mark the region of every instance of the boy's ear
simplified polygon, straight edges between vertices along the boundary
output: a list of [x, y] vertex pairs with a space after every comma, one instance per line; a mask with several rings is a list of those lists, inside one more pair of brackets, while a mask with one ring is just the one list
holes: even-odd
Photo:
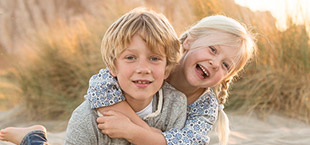
[[167, 79], [171, 73], [172, 71], [173, 69], [174, 71], [174, 66], [166, 66], [165, 72], [164, 79]]
[[109, 70], [113, 77], [116, 77], [117, 75], [117, 73], [115, 69], [109, 67]]
[[168, 78], [170, 73], [165, 73], [164, 79], [167, 79]]

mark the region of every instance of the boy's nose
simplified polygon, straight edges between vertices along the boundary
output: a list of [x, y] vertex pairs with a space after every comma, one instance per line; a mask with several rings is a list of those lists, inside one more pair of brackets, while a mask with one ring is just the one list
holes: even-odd
[[136, 72], [140, 74], [147, 74], [151, 73], [151, 69], [150, 69], [148, 64], [147, 61], [140, 61], [136, 69]]

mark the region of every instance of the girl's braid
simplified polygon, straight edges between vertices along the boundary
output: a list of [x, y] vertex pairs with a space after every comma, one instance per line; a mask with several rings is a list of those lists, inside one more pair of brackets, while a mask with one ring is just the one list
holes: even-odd
[[218, 98], [219, 104], [225, 104], [228, 97], [228, 91], [231, 81], [231, 79], [227, 79], [227, 80], [222, 82], [219, 87], [219, 92], [218, 90], [219, 94], [218, 92]]

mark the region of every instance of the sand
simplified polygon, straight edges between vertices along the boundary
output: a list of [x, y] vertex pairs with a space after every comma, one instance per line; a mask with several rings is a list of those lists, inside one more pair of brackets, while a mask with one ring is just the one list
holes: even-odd
[[[234, 112], [229, 112], [228, 114], [230, 121], [231, 129], [231, 133], [230, 137], [229, 144], [234, 145], [310, 145], [310, 125], [305, 123], [301, 121], [278, 115], [274, 114], [270, 115], [264, 120], [257, 118], [255, 114], [250, 115], [248, 114], [242, 114]], [[4, 112], [0, 112], [0, 128], [8, 126], [16, 126], [23, 127], [31, 125], [36, 124], [36, 122], [27, 123], [23, 122], [23, 123], [18, 122], [16, 118], [11, 118], [13, 113], [17, 108]], [[55, 145], [61, 145], [64, 143], [65, 135], [65, 130], [55, 132], [48, 132], [47, 136], [50, 144]], [[211, 132], [210, 135], [211, 140], [210, 144], [214, 145], [218, 144], [217, 139], [215, 132]], [[53, 123], [55, 126], [59, 125], [59, 122], [50, 122], [44, 123], [40, 122], [40, 124], [45, 124], [50, 127]], [[13, 145], [10, 143], [0, 141], [0, 145]], [[10, 118], [11, 121], [7, 120]]]
[[[231, 133], [230, 137], [229, 144], [234, 145], [310, 145], [310, 125], [305, 123], [298, 120], [274, 114], [270, 115], [264, 120], [258, 118], [254, 115], [248, 115], [250, 114], [245, 115], [234, 113], [229, 113], [230, 122], [231, 128]], [[217, 140], [217, 136], [213, 133], [211, 136], [211, 144], [217, 144], [212, 142]]]

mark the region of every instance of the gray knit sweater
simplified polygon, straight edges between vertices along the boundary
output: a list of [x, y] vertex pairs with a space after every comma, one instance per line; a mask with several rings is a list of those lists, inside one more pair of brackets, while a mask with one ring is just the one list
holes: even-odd
[[[131, 144], [124, 139], [114, 139], [110, 138], [106, 135], [101, 133], [97, 126], [96, 120], [98, 116], [96, 110], [92, 109], [88, 101], [86, 100], [78, 107], [74, 111], [69, 121], [67, 129], [66, 136], [65, 145], [109, 145]], [[162, 102], [158, 95], [154, 95], [153, 104], [153, 112], [160, 109], [160, 113], [151, 117], [144, 118], [144, 122], [145, 121], [152, 127], [158, 128], [163, 131], [166, 131], [172, 128], [183, 128], [186, 118], [186, 108], [187, 104], [185, 95], [181, 93], [167, 83], [165, 83], [162, 89], [164, 98], [163, 96]]]

